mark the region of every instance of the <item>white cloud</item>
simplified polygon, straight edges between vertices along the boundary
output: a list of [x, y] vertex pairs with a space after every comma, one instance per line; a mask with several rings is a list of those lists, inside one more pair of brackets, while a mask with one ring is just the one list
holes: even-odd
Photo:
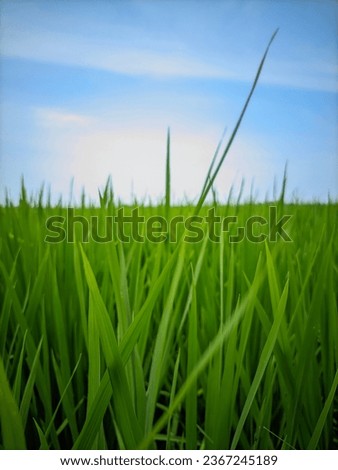
[[263, 72], [263, 77], [262, 81], [268, 84], [286, 86], [293, 88], [330, 92], [338, 92], [338, 86], [337, 78], [338, 68], [338, 63], [329, 62], [319, 58], [309, 58], [293, 60], [272, 59], [270, 64], [266, 71]]
[[143, 75], [165, 77], [221, 77], [223, 73], [219, 68], [201, 60], [177, 53], [163, 53], [134, 45], [133, 47], [119, 46], [106, 42], [98, 42], [92, 39], [74, 36], [63, 33], [52, 33], [16, 31], [15, 34], [7, 33], [2, 42], [2, 54], [6, 56], [70, 66], [76, 66], [100, 69], [116, 73], [131, 75]]
[[[100, 41], [65, 33], [21, 30], [7, 31], [2, 40], [2, 55], [6, 57], [13, 57], [63, 65], [98, 69], [126, 75], [141, 75], [154, 77], [201, 78], [246, 81], [252, 81], [260, 59], [258, 54], [255, 59], [251, 54], [240, 56], [232, 54], [230, 50], [225, 50], [223, 58], [195, 56], [186, 49], [182, 50], [177, 46], [170, 50], [166, 46], [162, 51], [160, 46], [153, 49], [136, 44], [130, 45], [117, 45], [104, 40]], [[305, 48], [287, 59], [277, 57], [272, 53], [268, 60], [269, 65], [265, 67], [260, 81], [267, 84], [313, 90], [333, 92], [337, 91], [337, 63], [334, 57], [329, 57], [318, 49], [312, 51]]]
[[50, 108], [36, 108], [35, 113], [36, 117], [40, 125], [44, 127], [49, 127], [54, 126], [54, 127], [74, 125], [83, 126], [87, 126], [92, 122], [92, 118], [87, 116], [75, 113], [70, 112], [66, 110]]

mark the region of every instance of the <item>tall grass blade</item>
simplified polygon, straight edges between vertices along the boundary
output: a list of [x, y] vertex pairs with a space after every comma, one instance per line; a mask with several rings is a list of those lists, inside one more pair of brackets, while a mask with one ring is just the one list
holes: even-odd
[[215, 170], [209, 178], [209, 182], [206, 186], [201, 194], [198, 202], [195, 209], [195, 214], [198, 214], [211, 188], [222, 165], [229, 151], [235, 137], [239, 128], [245, 113], [255, 89], [263, 67], [265, 61], [270, 47], [278, 31], [278, 28], [273, 34], [269, 42], [259, 66], [252, 86], [246, 101], [238, 119], [234, 129], [231, 135], [227, 145], [217, 166]]

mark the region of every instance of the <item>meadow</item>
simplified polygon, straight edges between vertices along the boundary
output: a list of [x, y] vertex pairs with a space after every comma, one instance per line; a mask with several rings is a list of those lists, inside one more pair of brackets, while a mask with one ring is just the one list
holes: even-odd
[[[72, 240], [48, 241], [50, 217], [67, 217], [67, 206], [61, 202], [53, 205], [42, 191], [30, 198], [23, 183], [19, 203], [15, 205], [9, 197], [0, 208], [0, 449], [331, 449], [337, 447], [337, 289], [338, 283], [337, 202], [317, 203], [285, 202], [285, 178], [279, 196], [273, 201], [262, 203], [229, 199], [226, 204], [210, 197], [215, 179], [236, 134], [256, 84], [266, 56], [266, 51], [247, 101], [227, 146], [219, 158], [216, 152], [197, 203], [174, 206], [170, 199], [170, 139], [168, 135], [165, 198], [155, 205], [135, 203], [125, 209], [130, 212], [137, 206], [145, 220], [158, 215], [168, 220], [177, 215], [205, 217], [212, 207], [220, 217], [237, 217], [238, 225], [232, 224], [226, 232], [218, 229], [216, 242], [210, 239], [210, 225], [204, 224], [205, 236], [191, 243], [185, 240], [189, 227], [181, 225], [175, 240], [152, 241], [120, 240], [113, 228], [111, 241], [99, 243], [83, 232], [81, 224], [77, 223]], [[84, 198], [73, 210], [84, 219], [95, 216], [101, 225], [121, 209], [109, 180], [100, 194], [100, 205], [93, 205]], [[257, 221], [269, 220], [272, 206], [278, 211], [278, 218], [290, 216], [285, 227], [290, 239], [286, 240], [276, 232], [271, 237], [271, 224], [260, 226]], [[257, 216], [254, 237], [233, 238], [252, 216]]]

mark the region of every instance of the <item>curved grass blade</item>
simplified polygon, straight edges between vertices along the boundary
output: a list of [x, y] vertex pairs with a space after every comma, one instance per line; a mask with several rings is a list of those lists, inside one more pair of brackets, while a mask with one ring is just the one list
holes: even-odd
[[214, 172], [209, 178], [209, 182], [203, 189], [198, 202], [195, 209], [194, 213], [198, 214], [210, 190], [225, 159], [236, 135], [250, 101], [255, 89], [263, 67], [265, 61], [270, 47], [278, 31], [278, 28], [273, 34], [269, 42], [261, 61], [259, 66], [252, 86], [246, 101], [232, 133], [229, 140], [227, 145], [217, 166]]

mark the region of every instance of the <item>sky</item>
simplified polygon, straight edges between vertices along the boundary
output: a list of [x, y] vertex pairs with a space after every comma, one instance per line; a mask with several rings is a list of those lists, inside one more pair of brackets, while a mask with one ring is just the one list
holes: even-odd
[[65, 202], [78, 203], [83, 187], [90, 201], [97, 201], [98, 190], [111, 174], [115, 196], [127, 203], [134, 199], [156, 202], [163, 198], [165, 185], [166, 136], [169, 126], [171, 137], [171, 182], [173, 201], [196, 201], [216, 147], [226, 127], [225, 142], [229, 138], [249, 92], [261, 58], [273, 32], [280, 28], [270, 50], [257, 87], [235, 140], [214, 185], [219, 200], [226, 200], [232, 186], [235, 195], [244, 180], [244, 199], [251, 194], [257, 200], [271, 199], [281, 185], [285, 164], [288, 172], [288, 200], [323, 201], [338, 197], [337, 108], [337, 4], [332, 0], [274, 0], [207, 0], [98, 0], [94, 2], [82, 0], [1, 0], [0, 72], [0, 202], [4, 200], [6, 190], [14, 201], [19, 197], [21, 175], [30, 194], [36, 195], [43, 183], [50, 190], [55, 201], [61, 196]]

